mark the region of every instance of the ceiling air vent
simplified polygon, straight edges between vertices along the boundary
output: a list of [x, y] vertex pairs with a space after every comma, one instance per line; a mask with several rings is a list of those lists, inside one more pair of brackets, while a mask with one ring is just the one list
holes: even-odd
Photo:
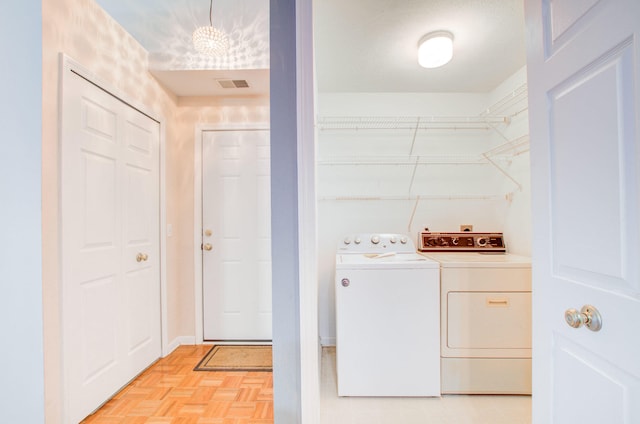
[[220, 86], [221, 87], [226, 89], [227, 88], [249, 88], [249, 83], [245, 80], [240, 80], [222, 79], [217, 80], [217, 81]]

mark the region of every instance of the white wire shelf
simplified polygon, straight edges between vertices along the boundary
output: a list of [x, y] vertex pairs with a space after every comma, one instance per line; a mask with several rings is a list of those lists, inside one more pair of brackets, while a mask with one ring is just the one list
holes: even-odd
[[461, 194], [457, 195], [354, 195], [318, 196], [317, 201], [379, 201], [383, 200], [396, 201], [436, 200], [505, 200], [507, 196], [498, 194], [494, 195], [480, 194]]
[[[514, 118], [528, 110], [528, 94], [526, 82], [476, 116], [323, 116], [317, 118], [316, 127], [320, 131], [365, 130], [407, 130], [412, 132], [413, 136], [410, 149], [407, 155], [343, 155], [331, 157], [320, 157], [315, 164], [322, 166], [413, 166], [413, 171], [407, 192], [411, 193], [419, 166], [465, 166], [490, 165], [512, 182], [518, 191], [522, 191], [522, 185], [510, 172], [508, 164], [511, 158], [529, 151], [529, 134], [511, 140], [506, 137], [506, 130]], [[504, 143], [489, 150], [471, 155], [416, 155], [414, 151], [419, 130], [450, 131], [466, 130], [475, 131], [493, 131], [503, 139]], [[515, 192], [505, 195], [433, 195], [375, 196], [364, 195], [344, 196], [319, 196], [318, 201], [370, 201], [389, 200], [410, 201], [433, 200], [509, 200]]]
[[320, 131], [339, 130], [464, 130], [486, 131], [495, 129], [499, 125], [509, 125], [511, 119], [527, 110], [528, 106], [528, 85], [524, 83], [476, 116], [321, 116], [317, 117], [316, 126]]
[[495, 103], [486, 109], [481, 114], [481, 116], [506, 115], [510, 118], [512, 118], [527, 110], [528, 106], [528, 88], [526, 83], [524, 83]]
[[520, 137], [502, 144], [501, 145], [491, 149], [483, 154], [491, 157], [505, 155], [516, 156], [529, 151], [529, 135], [525, 135]]
[[369, 166], [373, 165], [386, 166], [405, 166], [428, 165], [485, 165], [489, 163], [493, 163], [492, 158], [499, 157], [511, 157], [519, 155], [529, 150], [529, 136], [525, 135], [509, 141], [477, 155], [391, 155], [387, 156], [379, 155], [368, 155], [329, 157], [319, 158], [316, 163], [320, 166], [353, 166], [364, 165]]
[[401, 116], [397, 117], [391, 116], [324, 116], [317, 118], [316, 127], [320, 130], [410, 130], [464, 130], [487, 131], [492, 130], [494, 125], [508, 124], [510, 119], [506, 116], [485, 116], [463, 117], [441, 116]]
[[483, 165], [487, 163], [485, 159], [478, 155], [474, 156], [433, 155], [425, 156], [416, 155], [412, 156], [406, 155], [400, 156], [350, 156], [330, 157], [322, 158], [317, 160], [317, 165], [355, 166], [359, 165], [402, 166], [429, 165]]

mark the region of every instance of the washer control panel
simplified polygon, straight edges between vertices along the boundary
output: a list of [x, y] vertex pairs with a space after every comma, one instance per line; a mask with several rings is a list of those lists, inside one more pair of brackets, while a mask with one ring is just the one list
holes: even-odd
[[414, 243], [408, 236], [403, 234], [383, 233], [365, 233], [345, 236], [343, 240], [338, 243], [338, 253], [382, 253], [386, 252], [403, 253], [415, 253], [416, 249]]
[[418, 250], [424, 252], [450, 251], [471, 252], [483, 251], [494, 252], [506, 252], [503, 233], [476, 233], [468, 232], [442, 233], [424, 231], [420, 233]]

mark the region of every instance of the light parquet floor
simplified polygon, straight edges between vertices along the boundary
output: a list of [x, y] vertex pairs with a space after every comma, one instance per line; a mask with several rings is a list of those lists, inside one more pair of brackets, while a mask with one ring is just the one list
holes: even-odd
[[113, 424], [117, 423], [150, 424], [273, 424], [273, 381], [271, 372], [227, 372], [193, 371], [194, 367], [210, 349], [211, 345], [197, 345], [195, 346], [181, 346], [165, 358], [159, 360], [128, 385], [92, 415], [86, 418], [82, 423], [93, 424]]

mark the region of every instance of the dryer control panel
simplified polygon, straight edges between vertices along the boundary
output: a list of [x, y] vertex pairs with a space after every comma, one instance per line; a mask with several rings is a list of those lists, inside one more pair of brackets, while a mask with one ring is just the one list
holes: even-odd
[[424, 231], [420, 233], [418, 243], [418, 250], [424, 252], [452, 251], [467, 252], [506, 252], [506, 247], [504, 241], [503, 233], [487, 233], [465, 232], [434, 232]]

